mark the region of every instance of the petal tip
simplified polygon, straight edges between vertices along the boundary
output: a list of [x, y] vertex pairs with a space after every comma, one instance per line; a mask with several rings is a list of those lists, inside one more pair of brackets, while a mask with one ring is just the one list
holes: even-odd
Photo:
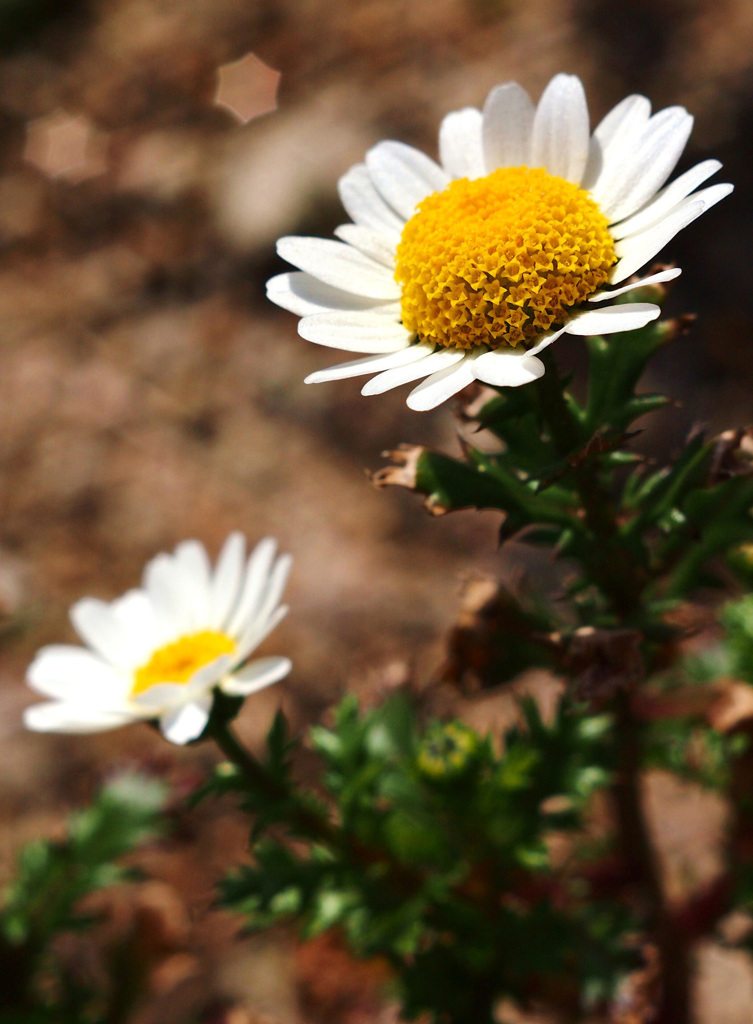
[[427, 404], [425, 399], [422, 401], [421, 395], [415, 398], [413, 392], [407, 396], [406, 403], [407, 407], [413, 411], [418, 412], [424, 412], [434, 408], [435, 405]]

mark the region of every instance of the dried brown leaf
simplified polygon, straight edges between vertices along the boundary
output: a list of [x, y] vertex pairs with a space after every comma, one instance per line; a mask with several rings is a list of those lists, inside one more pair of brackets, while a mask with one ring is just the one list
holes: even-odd
[[712, 695], [713, 699], [707, 713], [708, 720], [712, 727], [723, 733], [728, 733], [736, 729], [743, 723], [750, 722], [753, 718], [753, 688], [747, 684], [734, 680], [723, 680]]
[[631, 973], [622, 984], [610, 1016], [611, 1024], [649, 1024], [656, 1020], [656, 1013], [660, 992], [661, 976], [658, 950], [653, 945], [645, 945], [642, 951], [645, 962], [645, 966]]
[[582, 627], [573, 634], [566, 643], [562, 664], [563, 669], [574, 679], [574, 693], [578, 698], [590, 701], [601, 701], [614, 695], [618, 690], [631, 688], [643, 679], [645, 671], [640, 646], [642, 637], [639, 631], [628, 629], [598, 629], [594, 627]]
[[753, 473], [753, 427], [749, 426], [745, 428], [740, 427], [725, 431], [714, 440], [714, 450], [710, 472], [711, 483], [717, 483], [735, 476], [746, 475]]
[[461, 595], [461, 604], [456, 623], [449, 632], [447, 643], [447, 658], [440, 672], [440, 678], [464, 693], [475, 693], [482, 689], [498, 685], [500, 674], [499, 666], [504, 661], [506, 649], [511, 641], [530, 641], [548, 648], [548, 637], [536, 630], [515, 596], [503, 586], [486, 577], [475, 577], [466, 582]]
[[423, 446], [406, 444], [402, 444], [396, 449], [383, 452], [383, 457], [390, 459], [393, 463], [369, 475], [372, 482], [377, 488], [381, 489], [387, 486], [401, 486], [412, 490], [416, 489], [417, 467], [418, 461], [422, 454], [426, 450]]

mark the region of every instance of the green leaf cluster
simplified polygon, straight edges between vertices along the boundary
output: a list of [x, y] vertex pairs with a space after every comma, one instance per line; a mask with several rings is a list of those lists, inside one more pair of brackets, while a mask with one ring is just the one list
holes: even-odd
[[573, 977], [596, 999], [608, 994], [632, 959], [624, 940], [629, 921], [578, 891], [550, 867], [549, 842], [554, 832], [578, 835], [590, 796], [610, 781], [608, 751], [611, 720], [607, 715], [583, 715], [564, 700], [551, 723], [543, 720], [535, 701], [522, 703], [522, 723], [504, 734], [502, 754], [496, 752], [490, 740], [458, 721], [421, 723], [409, 701], [399, 696], [364, 714], [350, 696], [337, 708], [332, 726], [313, 729], [312, 742], [323, 763], [322, 788], [338, 823], [335, 840], [300, 849], [268, 834], [254, 849], [255, 864], [240, 870], [223, 884], [223, 903], [244, 915], [250, 929], [260, 929], [278, 921], [297, 919], [308, 936], [336, 926], [358, 955], [383, 957], [392, 964], [408, 1015], [429, 1011], [436, 1020], [464, 1021], [489, 1014], [490, 997], [531, 998], [533, 983], [572, 986]]
[[101, 1020], [94, 1007], [93, 994], [62, 969], [55, 956], [54, 941], [62, 932], [83, 930], [92, 920], [79, 911], [83, 897], [131, 877], [132, 871], [119, 860], [142, 843], [159, 835], [162, 828], [160, 817], [166, 801], [165, 787], [157, 780], [134, 774], [122, 774], [105, 785], [91, 805], [71, 816], [64, 837], [58, 840], [37, 840], [24, 847], [19, 855], [15, 876], [0, 905], [0, 973], [4, 979], [0, 991], [0, 1024], [22, 1021], [26, 1024], [39, 1020], [78, 1024]]
[[645, 747], [645, 767], [662, 769], [688, 781], [694, 782], [707, 789], [723, 792], [729, 787], [734, 760], [747, 749], [747, 740], [741, 735], [726, 736], [705, 723], [689, 718], [671, 718], [652, 723], [646, 732]]
[[500, 450], [491, 452], [466, 444], [460, 459], [422, 448], [415, 457], [414, 474], [391, 476], [387, 470], [380, 479], [410, 485], [435, 513], [470, 507], [503, 512], [502, 539], [517, 533], [527, 542], [545, 545], [574, 560], [580, 571], [571, 588], [582, 623], [601, 626], [614, 625], [616, 606], [621, 620], [661, 633], [658, 622], [670, 602], [678, 601], [700, 586], [718, 586], [727, 579], [713, 564], [714, 556], [729, 555], [753, 538], [753, 475], [728, 452], [720, 462], [721, 442], [695, 434], [671, 465], [654, 469], [631, 446], [636, 420], [671, 403], [665, 396], [635, 391], [648, 361], [679, 333], [677, 323], [659, 321], [627, 334], [587, 338], [589, 368], [586, 397], [579, 401], [560, 380], [550, 349], [542, 355], [548, 369], [542, 378], [528, 387], [504, 390], [477, 413], [478, 425], [497, 438]]
[[725, 642], [726, 660], [729, 673], [753, 686], [753, 594], [749, 594], [740, 599], [729, 603], [722, 609], [721, 622], [725, 629]]

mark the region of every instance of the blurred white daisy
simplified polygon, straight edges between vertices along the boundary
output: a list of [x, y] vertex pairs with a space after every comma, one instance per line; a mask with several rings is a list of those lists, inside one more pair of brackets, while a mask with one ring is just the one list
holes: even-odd
[[87, 597], [71, 607], [71, 621], [87, 647], [57, 645], [41, 648], [27, 672], [29, 686], [52, 700], [26, 709], [24, 723], [31, 730], [72, 733], [98, 732], [141, 720], [157, 719], [164, 737], [180, 745], [199, 737], [208, 722], [215, 687], [227, 695], [244, 697], [282, 679], [291, 669], [290, 659], [272, 656], [250, 661], [249, 656], [288, 612], [280, 602], [290, 569], [290, 556], [276, 557], [276, 544], [270, 537], [261, 541], [246, 561], [244, 536], [233, 532], [225, 543], [213, 572], [204, 545], [192, 540], [180, 544], [173, 554], [160, 553], [145, 566], [142, 587], [110, 603]]
[[725, 183], [693, 191], [722, 165], [716, 160], [703, 161], [663, 188], [688, 141], [693, 119], [682, 107], [670, 107], [651, 116], [648, 98], [632, 94], [616, 106], [590, 134], [586, 96], [579, 78], [560, 73], [550, 81], [536, 107], [518, 83], [501, 84], [489, 94], [483, 112], [469, 107], [445, 116], [439, 134], [440, 164], [403, 142], [385, 141], [378, 144], [338, 182], [342, 201], [353, 222], [335, 229], [340, 241], [301, 237], [282, 238], [277, 252], [301, 271], [282, 274], [268, 281], [269, 298], [302, 318], [298, 330], [307, 341], [362, 354], [362, 358], [310, 374], [307, 383], [375, 373], [361, 391], [368, 396], [423, 378], [406, 400], [413, 410], [432, 409], [476, 379], [494, 386], [519, 386], [542, 376], [545, 367], [536, 355], [562, 334], [599, 335], [641, 328], [659, 315], [659, 307], [645, 303], [611, 303], [612, 299], [638, 285], [668, 281], [681, 272], [670, 268], [628, 285], [623, 283], [655, 256], [674, 235], [733, 189]]

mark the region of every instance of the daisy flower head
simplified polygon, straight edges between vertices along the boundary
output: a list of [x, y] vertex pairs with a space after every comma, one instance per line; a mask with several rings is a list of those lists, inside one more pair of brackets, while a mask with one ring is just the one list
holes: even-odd
[[300, 316], [299, 334], [311, 342], [360, 354], [360, 358], [312, 373], [306, 382], [319, 382], [369, 374], [361, 393], [370, 395], [421, 380], [406, 399], [410, 409], [430, 410], [475, 380], [495, 386], [520, 386], [545, 373], [538, 354], [562, 334], [599, 335], [640, 329], [660, 314], [656, 304], [611, 301], [638, 285], [665, 282], [679, 275], [680, 269], [666, 269], [625, 285], [676, 233], [733, 190], [728, 183], [695, 190], [722, 166], [715, 160], [705, 160], [666, 185], [690, 135], [693, 119], [683, 107], [669, 107], [652, 115], [648, 98], [632, 94], [612, 109], [591, 133], [585, 90], [577, 77], [560, 73], [549, 82], [536, 106], [517, 82], [493, 88], [482, 111], [470, 107], [446, 115], [439, 132], [439, 163], [402, 142], [382, 141], [339, 180], [340, 198], [352, 221], [334, 230], [339, 240], [287, 236], [278, 242], [278, 254], [299, 269], [270, 279], [267, 293], [273, 302]]
[[53, 645], [40, 649], [26, 674], [29, 685], [51, 701], [26, 708], [23, 719], [27, 728], [45, 732], [86, 733], [107, 730], [137, 721], [157, 720], [164, 737], [179, 745], [198, 738], [208, 723], [216, 690], [233, 697], [244, 697], [282, 679], [291, 669], [291, 660], [280, 656], [249, 660], [251, 654], [282, 619], [288, 610], [280, 602], [290, 569], [290, 556], [276, 556], [276, 542], [264, 538], [246, 559], [244, 536], [233, 532], [226, 541], [213, 570], [203, 544], [193, 540], [181, 543], [172, 554], [160, 553], [144, 569], [142, 586], [111, 602], [84, 597], [71, 608], [72, 625], [87, 646]]

